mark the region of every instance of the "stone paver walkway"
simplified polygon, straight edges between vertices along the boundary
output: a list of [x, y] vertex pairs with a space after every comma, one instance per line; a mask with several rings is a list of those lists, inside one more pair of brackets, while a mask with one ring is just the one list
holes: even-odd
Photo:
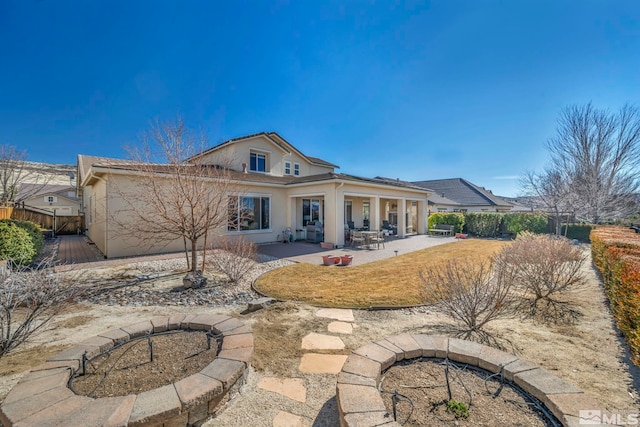
[[[307, 387], [320, 379], [314, 375], [335, 375], [337, 380], [337, 374], [341, 371], [348, 356], [343, 354], [331, 354], [331, 352], [342, 352], [346, 346], [339, 336], [311, 332], [304, 337], [300, 344], [302, 350], [310, 350], [302, 355], [298, 369], [305, 378], [284, 378], [264, 377], [258, 383], [258, 388], [284, 396], [302, 405], [306, 404]], [[341, 334], [351, 334], [353, 330], [354, 315], [351, 309], [319, 309], [315, 313], [316, 317], [328, 319], [339, 319], [329, 323], [327, 327], [328, 333]], [[271, 422], [274, 427], [301, 427], [311, 426], [309, 420], [290, 412], [279, 411]], [[317, 353], [313, 351], [321, 351], [324, 353]], [[303, 408], [299, 412], [304, 413]]]

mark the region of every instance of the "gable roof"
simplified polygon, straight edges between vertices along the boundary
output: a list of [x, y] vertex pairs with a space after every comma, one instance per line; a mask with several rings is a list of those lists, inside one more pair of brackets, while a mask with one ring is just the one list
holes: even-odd
[[[412, 182], [416, 185], [425, 188], [432, 189], [436, 195], [442, 199], [443, 204], [449, 204], [445, 200], [454, 202], [462, 206], [512, 206], [504, 200], [492, 194], [492, 192], [476, 185], [462, 178], [450, 178], [452, 179], [429, 180]], [[428, 198], [432, 200], [433, 195]]]
[[[415, 191], [426, 192], [429, 190], [406, 181], [393, 180], [376, 177], [377, 178], [368, 178], [352, 175], [332, 172], [298, 177], [294, 176], [276, 176], [267, 174], [248, 172], [243, 172], [230, 169], [227, 169], [228, 177], [234, 181], [285, 186], [300, 184], [325, 182], [332, 181], [343, 181], [356, 182], [402, 188]], [[79, 155], [78, 159], [82, 166], [78, 168], [84, 170], [82, 181], [83, 182], [92, 167], [112, 170], [131, 171], [135, 172], [137, 170], [135, 162], [126, 160], [98, 157]], [[168, 165], [158, 164], [154, 164], [152, 169], [159, 173], [166, 172]], [[212, 164], [211, 167], [217, 167]]]
[[261, 136], [285, 152], [293, 151], [311, 164], [328, 167], [339, 168], [339, 166], [319, 158], [306, 155], [299, 150], [281, 136], [275, 132], [260, 132], [227, 140], [185, 160], [188, 161], [208, 154], [230, 145], [236, 142]]

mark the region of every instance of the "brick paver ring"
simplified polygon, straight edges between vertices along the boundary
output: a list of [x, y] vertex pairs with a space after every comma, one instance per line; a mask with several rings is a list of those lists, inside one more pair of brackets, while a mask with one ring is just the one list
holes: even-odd
[[565, 426], [580, 426], [580, 410], [588, 410], [600, 407], [580, 390], [538, 366], [505, 352], [469, 341], [446, 337], [417, 334], [402, 334], [368, 344], [354, 351], [348, 358], [338, 376], [336, 391], [341, 425], [363, 427], [383, 425], [391, 427], [400, 425], [390, 419], [377, 386], [382, 372], [397, 362], [407, 359], [418, 358], [448, 358], [453, 361], [479, 367], [493, 373], [503, 372], [505, 378], [536, 398]]
[[[238, 320], [225, 315], [199, 314], [181, 315], [157, 318], [100, 334], [56, 355], [26, 374], [7, 396], [0, 408], [0, 420], [5, 427], [18, 426], [84, 426], [184, 426], [198, 424], [209, 417], [245, 382], [249, 364], [253, 354], [253, 335], [248, 327]], [[135, 395], [94, 399], [76, 394], [67, 386], [71, 375], [80, 368], [84, 353], [90, 358], [126, 341], [139, 337], [171, 330], [208, 331], [222, 335], [222, 346], [217, 358], [198, 373], [171, 384]]]

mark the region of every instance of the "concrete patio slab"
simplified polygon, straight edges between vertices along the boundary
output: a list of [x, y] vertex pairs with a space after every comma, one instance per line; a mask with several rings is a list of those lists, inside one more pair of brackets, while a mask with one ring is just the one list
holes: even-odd
[[[432, 236], [424, 235], [412, 235], [405, 238], [387, 237], [384, 248], [367, 249], [366, 247], [346, 247], [338, 249], [321, 249], [319, 243], [296, 242], [290, 243], [279, 243], [259, 245], [258, 251], [262, 254], [281, 259], [286, 259], [296, 262], [303, 262], [311, 264], [322, 264], [321, 256], [330, 254], [335, 256], [348, 255], [353, 255], [352, 265], [356, 266], [435, 246], [458, 241], [453, 237]], [[349, 267], [332, 267], [327, 268], [351, 268]]]
[[286, 378], [264, 377], [258, 382], [258, 388], [268, 391], [280, 394], [288, 398], [302, 403], [306, 403], [306, 388], [304, 384], [304, 379], [300, 378]]
[[345, 348], [345, 344], [339, 337], [314, 333], [310, 333], [304, 337], [303, 336], [301, 348], [307, 350], [340, 350]]

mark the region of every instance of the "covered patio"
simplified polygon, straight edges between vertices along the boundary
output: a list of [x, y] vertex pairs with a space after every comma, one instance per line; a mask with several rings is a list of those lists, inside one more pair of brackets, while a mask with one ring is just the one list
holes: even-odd
[[[322, 264], [321, 256], [330, 254], [335, 256], [348, 255], [353, 255], [352, 265], [360, 265], [412, 252], [426, 248], [456, 241], [455, 237], [437, 237], [425, 235], [414, 235], [404, 238], [388, 236], [384, 247], [373, 249], [344, 247], [339, 249], [322, 249], [319, 244], [303, 242], [265, 244], [258, 246], [258, 253], [280, 259], [287, 259], [294, 262], [303, 262], [311, 264]], [[329, 268], [343, 268], [339, 266]]]
[[[349, 245], [345, 228], [360, 229], [374, 231], [380, 230], [386, 225], [399, 237], [426, 233], [428, 190], [400, 181], [380, 179], [366, 179], [344, 174], [334, 174], [321, 180], [293, 185], [288, 189], [288, 201], [286, 208], [286, 224], [297, 240], [304, 240], [316, 243], [323, 241], [341, 247]], [[308, 227], [310, 224], [322, 232], [310, 235]]]

